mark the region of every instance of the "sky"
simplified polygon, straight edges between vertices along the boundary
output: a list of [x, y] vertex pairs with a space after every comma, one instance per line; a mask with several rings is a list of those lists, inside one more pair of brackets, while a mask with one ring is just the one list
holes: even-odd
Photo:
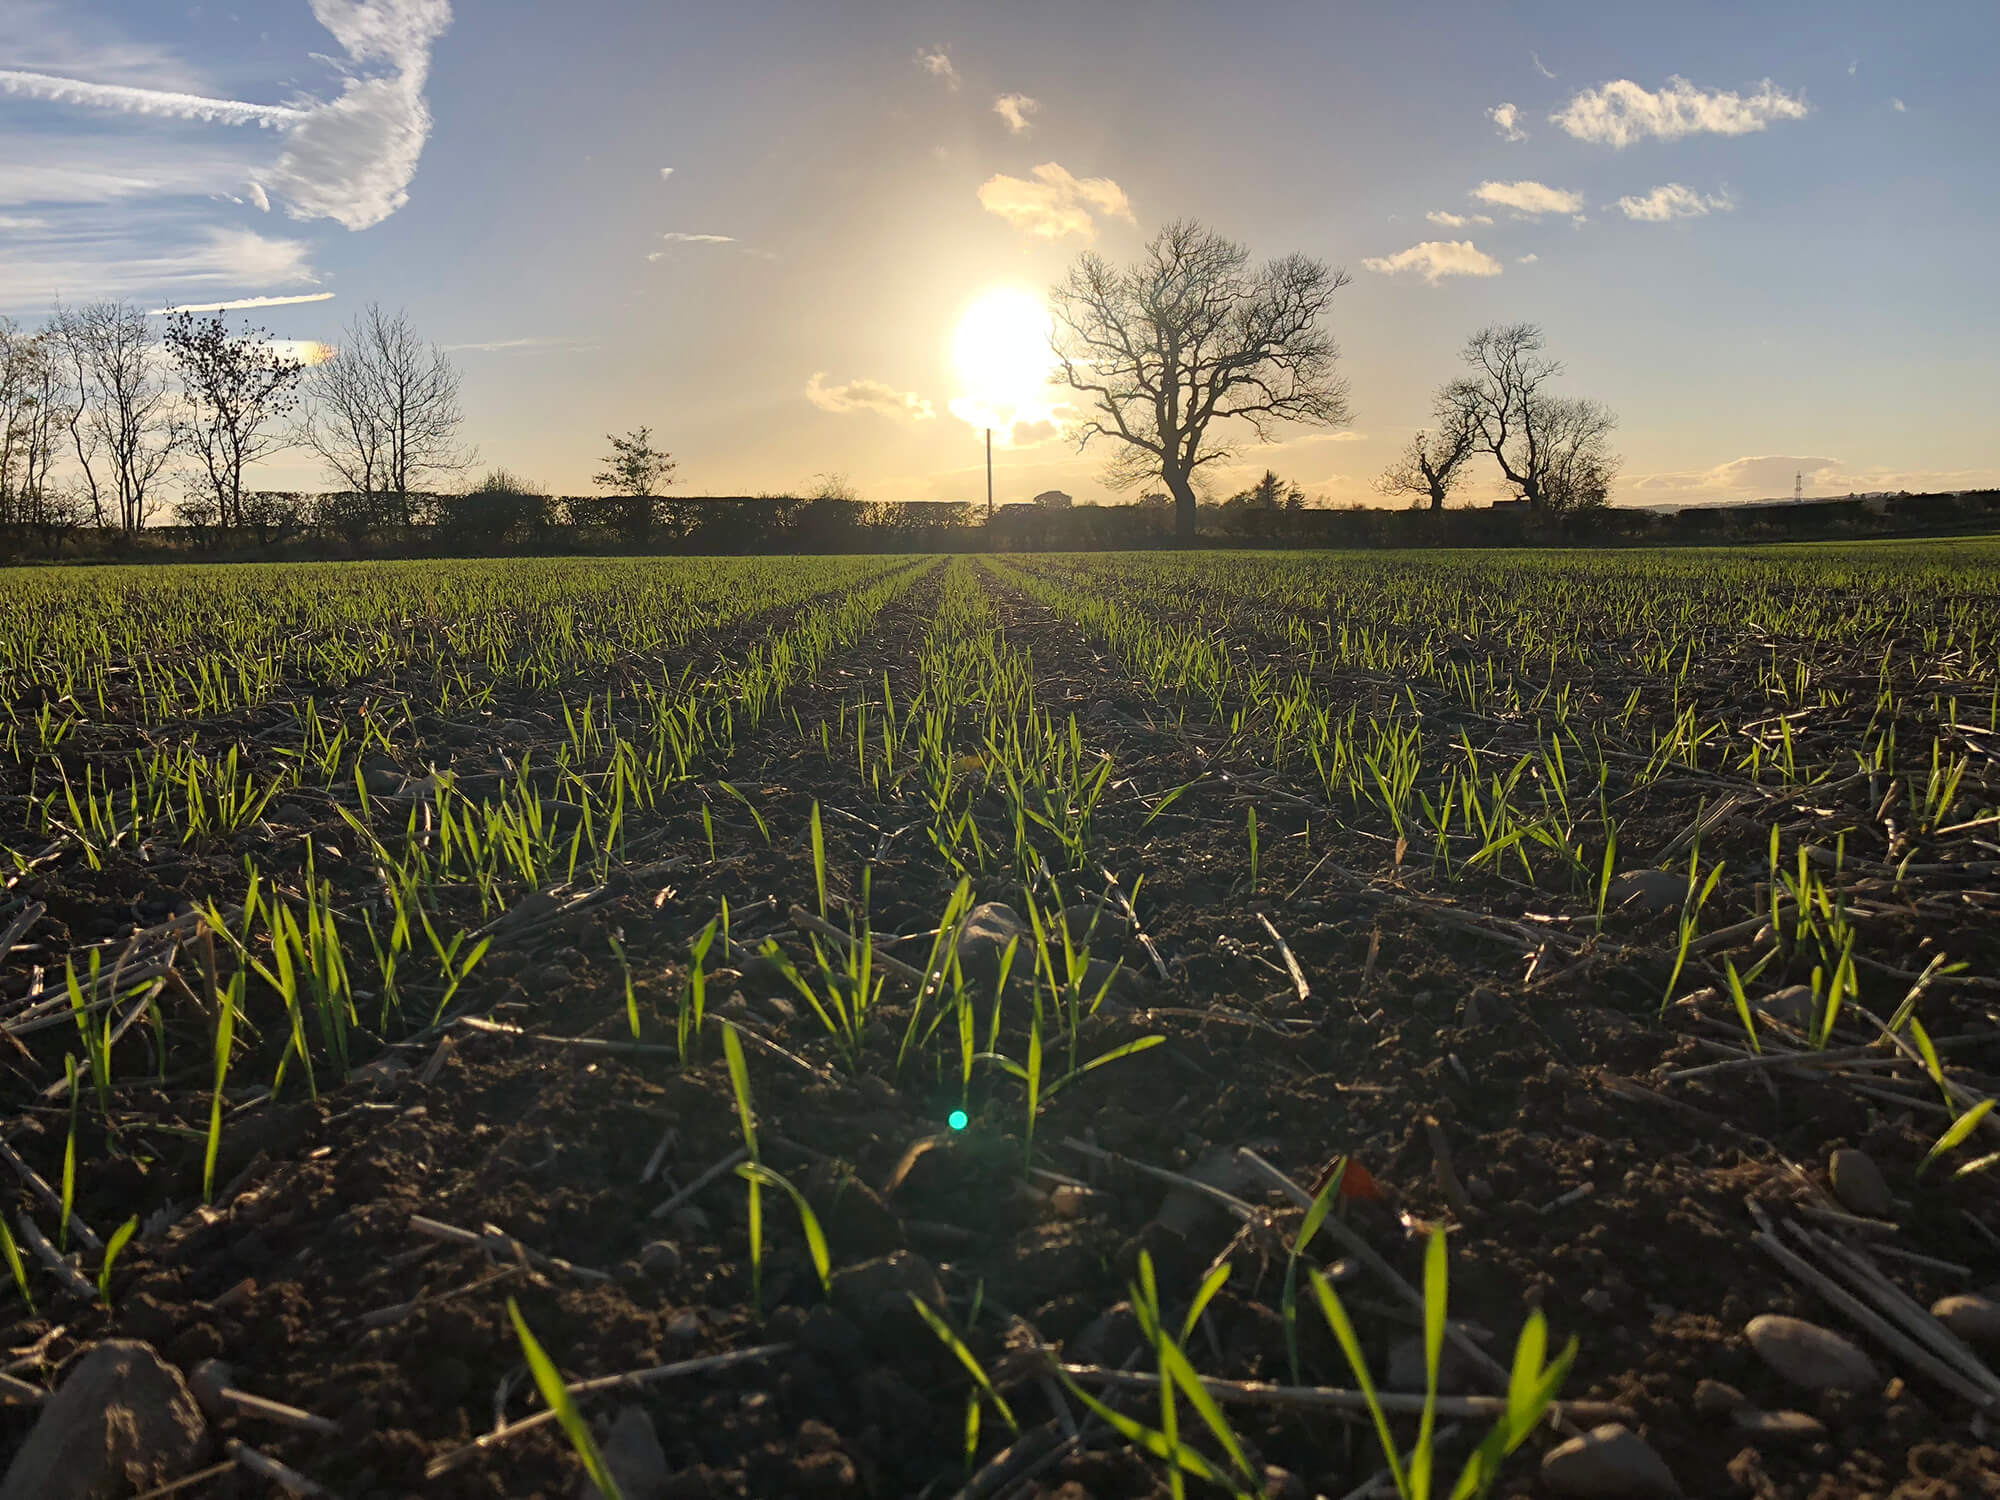
[[[1085, 250], [1127, 262], [1164, 222], [1193, 216], [1264, 257], [1303, 251], [1350, 274], [1329, 309], [1353, 416], [1337, 431], [1288, 430], [1210, 473], [1222, 494], [1273, 468], [1325, 505], [1378, 501], [1370, 482], [1418, 426], [1468, 335], [1488, 323], [1536, 322], [1571, 394], [1604, 400], [1620, 415], [1618, 504], [1675, 504], [1807, 493], [1999, 486], [2000, 8], [1991, 0], [1620, 3], [1568, 0], [1424, 4], [1010, 0], [1010, 4], [445, 0], [0, 0], [0, 312], [32, 325], [55, 299], [128, 298], [149, 308], [275, 298], [241, 313], [279, 339], [328, 342], [369, 302], [401, 310], [461, 368], [467, 435], [481, 458], [563, 493], [586, 493], [614, 432], [645, 424], [677, 460], [680, 494], [794, 493], [835, 472], [869, 500], [982, 499], [993, 364], [957, 334], [1033, 304]], [[1058, 393], [1023, 393], [995, 439], [995, 486], [1002, 502], [1058, 487], [1085, 501], [1110, 501], [1100, 446], [1077, 452]], [[263, 467], [268, 488], [318, 488], [322, 477], [299, 452]]]

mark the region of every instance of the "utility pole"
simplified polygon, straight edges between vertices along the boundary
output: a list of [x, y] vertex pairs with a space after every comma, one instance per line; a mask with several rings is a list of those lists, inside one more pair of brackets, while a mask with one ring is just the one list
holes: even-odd
[[985, 431], [987, 498], [988, 505], [987, 516], [988, 522], [992, 520], [994, 511], [992, 461], [991, 430], [989, 426]]

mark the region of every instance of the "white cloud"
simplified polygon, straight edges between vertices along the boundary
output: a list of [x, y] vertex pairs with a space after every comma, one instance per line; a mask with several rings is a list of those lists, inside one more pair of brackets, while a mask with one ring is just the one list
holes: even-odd
[[1513, 103], [1502, 103], [1487, 110], [1487, 116], [1494, 124], [1498, 133], [1508, 142], [1519, 142], [1528, 139], [1528, 132], [1519, 124], [1520, 112]]
[[1494, 222], [1490, 216], [1481, 214], [1461, 215], [1445, 211], [1428, 211], [1425, 216], [1428, 221], [1441, 227], [1455, 229], [1475, 225], [1490, 225]]
[[1530, 253], [1517, 257], [1517, 264], [1533, 264], [1537, 262], [1539, 258], [1537, 254], [1530, 252]]
[[1675, 219], [1705, 216], [1713, 211], [1728, 211], [1734, 207], [1734, 201], [1726, 194], [1706, 196], [1679, 183], [1669, 183], [1657, 187], [1644, 196], [1623, 196], [1615, 205], [1631, 220], [1646, 222], [1664, 222]]
[[1583, 199], [1579, 193], [1553, 188], [1532, 180], [1507, 183], [1492, 181], [1483, 182], [1469, 194], [1478, 200], [1531, 217], [1552, 213], [1575, 213], [1582, 207]]
[[806, 398], [815, 406], [830, 413], [843, 414], [866, 411], [888, 416], [922, 421], [936, 416], [931, 402], [912, 392], [899, 391], [886, 383], [868, 378], [858, 378], [836, 386], [825, 385], [825, 372], [814, 372], [805, 388]]
[[1033, 167], [1031, 180], [995, 173], [977, 191], [981, 205], [1016, 228], [1041, 238], [1058, 239], [1074, 233], [1087, 240], [1094, 237], [1096, 225], [1092, 214], [1134, 220], [1128, 197], [1111, 178], [1077, 178], [1057, 163], [1049, 162]]
[[1889, 101], [1892, 110], [1899, 113], [1907, 112], [1907, 107], [1905, 103], [1902, 99], [1893, 96]]
[[1621, 148], [1646, 138], [1675, 139], [1702, 132], [1734, 136], [1761, 131], [1774, 121], [1804, 118], [1809, 108], [1802, 96], [1781, 90], [1768, 77], [1748, 96], [1729, 91], [1706, 92], [1675, 75], [1656, 93], [1626, 78], [1577, 93], [1565, 108], [1549, 118], [1576, 139]]
[[306, 115], [301, 109], [212, 98], [200, 95], [123, 85], [84, 82], [32, 72], [0, 69], [0, 89], [13, 96], [133, 113], [225, 125], [255, 125], [267, 128], [283, 128], [297, 124]]
[[[256, 125], [285, 132], [286, 144], [275, 165], [257, 174], [256, 200], [268, 205], [267, 189], [279, 192], [292, 219], [328, 218], [356, 231], [381, 222], [403, 205], [432, 121], [423, 97], [432, 46], [452, 20], [449, 0], [310, 0], [314, 15], [345, 51], [345, 62], [327, 58], [344, 76], [341, 95], [329, 101], [309, 100], [280, 107], [150, 87], [81, 81], [30, 71], [0, 71], [0, 88], [11, 94], [53, 102], [221, 125]], [[122, 165], [122, 151], [109, 161]]]
[[1389, 256], [1364, 259], [1363, 264], [1369, 270], [1392, 275], [1412, 271], [1420, 274], [1427, 283], [1435, 285], [1446, 276], [1492, 277], [1502, 273], [1500, 262], [1480, 250], [1470, 241], [1425, 241]]
[[954, 91], [959, 88], [961, 80], [946, 49], [942, 46], [929, 49], [920, 48], [916, 56], [917, 63], [930, 75], [942, 79]]
[[336, 295], [332, 291], [307, 294], [250, 297], [207, 303], [177, 304], [152, 310], [149, 315], [160, 316], [172, 311], [191, 312], [225, 311], [313, 303], [330, 300]]
[[1011, 132], [1018, 135], [1030, 129], [1029, 117], [1040, 109], [1039, 101], [1020, 93], [1009, 93], [997, 97], [992, 107], [1006, 122]]
[[662, 240], [671, 243], [704, 244], [726, 244], [737, 243], [734, 236], [705, 233], [668, 232], [660, 236]]
[[161, 247], [162, 234], [148, 237], [148, 253], [135, 253], [128, 225], [115, 215], [100, 223], [72, 224], [57, 231], [17, 237], [0, 260], [0, 309], [45, 308], [56, 295], [75, 301], [140, 296], [159, 306], [176, 301], [177, 290], [309, 284], [317, 279], [308, 259], [309, 248], [304, 241], [267, 238], [250, 231], [206, 227], [171, 248]]
[[[286, 150], [265, 182], [288, 200], [287, 213], [295, 219], [329, 218], [354, 231], [381, 223], [403, 205], [433, 123], [423, 96], [433, 44], [452, 21], [449, 0], [311, 0], [314, 15], [343, 47], [352, 66], [339, 98], [313, 106], [291, 132]], [[387, 70], [376, 76], [357, 76], [356, 70], [373, 67]]]
[[1544, 79], [1554, 80], [1558, 75], [1544, 65], [1537, 52], [1531, 51], [1531, 60], [1536, 70]]
[[269, 213], [270, 203], [267, 192], [260, 183], [252, 179], [246, 184], [246, 192], [251, 203], [261, 212]]
[[662, 181], [670, 179], [674, 175], [675, 168], [671, 166], [664, 166], [659, 168], [659, 174]]

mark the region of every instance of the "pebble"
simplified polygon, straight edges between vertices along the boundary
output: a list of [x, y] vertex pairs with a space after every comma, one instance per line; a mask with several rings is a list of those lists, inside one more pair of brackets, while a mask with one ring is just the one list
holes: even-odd
[[1645, 912], [1663, 912], [1675, 910], [1682, 905], [1688, 894], [1688, 877], [1682, 872], [1643, 869], [1624, 872], [1615, 877], [1609, 894], [1611, 899], [1619, 908]]
[[1542, 1463], [1542, 1478], [1549, 1488], [1560, 1494], [1584, 1500], [1673, 1500], [1681, 1491], [1666, 1463], [1646, 1442], [1621, 1424], [1608, 1422], [1547, 1452]]
[[683, 1309], [676, 1312], [669, 1318], [666, 1328], [667, 1337], [677, 1342], [690, 1343], [698, 1339], [701, 1333], [701, 1321], [699, 1315], [691, 1309]]
[[1931, 1307], [1931, 1313], [1955, 1335], [1972, 1346], [1989, 1350], [2000, 1349], [2000, 1303], [1987, 1296], [1975, 1294], [1959, 1294], [1942, 1298]]
[[[623, 1500], [663, 1500], [671, 1477], [667, 1460], [650, 1416], [644, 1408], [633, 1403], [622, 1408], [599, 1443], [603, 1463]], [[593, 1483], [585, 1479], [579, 1489], [580, 1500], [603, 1500], [603, 1492]]]
[[685, 1236], [698, 1237], [706, 1234], [711, 1226], [707, 1212], [691, 1202], [675, 1210], [668, 1221]]
[[1762, 1315], [1752, 1319], [1744, 1330], [1754, 1350], [1775, 1373], [1801, 1388], [1863, 1391], [1879, 1389], [1883, 1378], [1867, 1355], [1842, 1335], [1801, 1319], [1779, 1315]]
[[111, 1339], [91, 1346], [73, 1362], [59, 1389], [45, 1403], [0, 1484], [0, 1500], [96, 1500], [162, 1484], [192, 1467], [208, 1439], [203, 1415], [180, 1374], [144, 1342]]
[[1817, 1006], [1810, 987], [1806, 985], [1791, 985], [1753, 1002], [1753, 1008], [1802, 1032], [1810, 1032], [1817, 1019]]
[[1615, 1306], [1615, 1301], [1609, 1292], [1602, 1288], [1593, 1288], [1582, 1295], [1580, 1302], [1588, 1310], [1601, 1316], [1610, 1314]]
[[221, 1420], [229, 1411], [221, 1396], [221, 1391], [233, 1387], [235, 1378], [233, 1367], [222, 1359], [210, 1358], [199, 1361], [189, 1373], [187, 1378], [189, 1387], [204, 1414], [214, 1420]]
[[1705, 1415], [1727, 1415], [1747, 1407], [1748, 1403], [1742, 1392], [1726, 1383], [1710, 1379], [1702, 1379], [1697, 1384], [1694, 1396], [1694, 1404], [1697, 1411]]
[[674, 1242], [666, 1240], [657, 1240], [647, 1244], [641, 1251], [638, 1258], [641, 1266], [648, 1274], [664, 1279], [678, 1275], [683, 1263], [681, 1253]]
[[1771, 1442], [1794, 1442], [1803, 1444], [1823, 1441], [1827, 1430], [1822, 1423], [1807, 1414], [1795, 1411], [1769, 1412], [1746, 1408], [1733, 1413], [1732, 1419], [1736, 1428], [1748, 1436]]
[[[1411, 1336], [1391, 1345], [1384, 1385], [1389, 1390], [1403, 1392], [1421, 1392], [1426, 1389], [1427, 1373], [1425, 1350], [1421, 1336]], [[1438, 1390], [1445, 1394], [1461, 1394], [1473, 1388], [1477, 1382], [1472, 1360], [1452, 1342], [1446, 1341], [1439, 1361]]]
[[1843, 1149], [1833, 1152], [1830, 1161], [1830, 1175], [1835, 1195], [1850, 1212], [1866, 1217], [1885, 1219], [1893, 1218], [1896, 1206], [1887, 1184], [1875, 1162], [1859, 1149]]

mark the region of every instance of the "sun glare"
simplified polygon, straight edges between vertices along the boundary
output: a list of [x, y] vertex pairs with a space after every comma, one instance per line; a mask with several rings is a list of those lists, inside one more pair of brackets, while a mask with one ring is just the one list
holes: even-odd
[[1003, 286], [983, 291], [963, 312], [952, 337], [952, 357], [963, 395], [951, 402], [953, 412], [973, 425], [1007, 430], [1018, 421], [1045, 421], [1051, 404], [1048, 386], [1054, 363], [1050, 348], [1052, 318], [1042, 299], [1024, 288]]

